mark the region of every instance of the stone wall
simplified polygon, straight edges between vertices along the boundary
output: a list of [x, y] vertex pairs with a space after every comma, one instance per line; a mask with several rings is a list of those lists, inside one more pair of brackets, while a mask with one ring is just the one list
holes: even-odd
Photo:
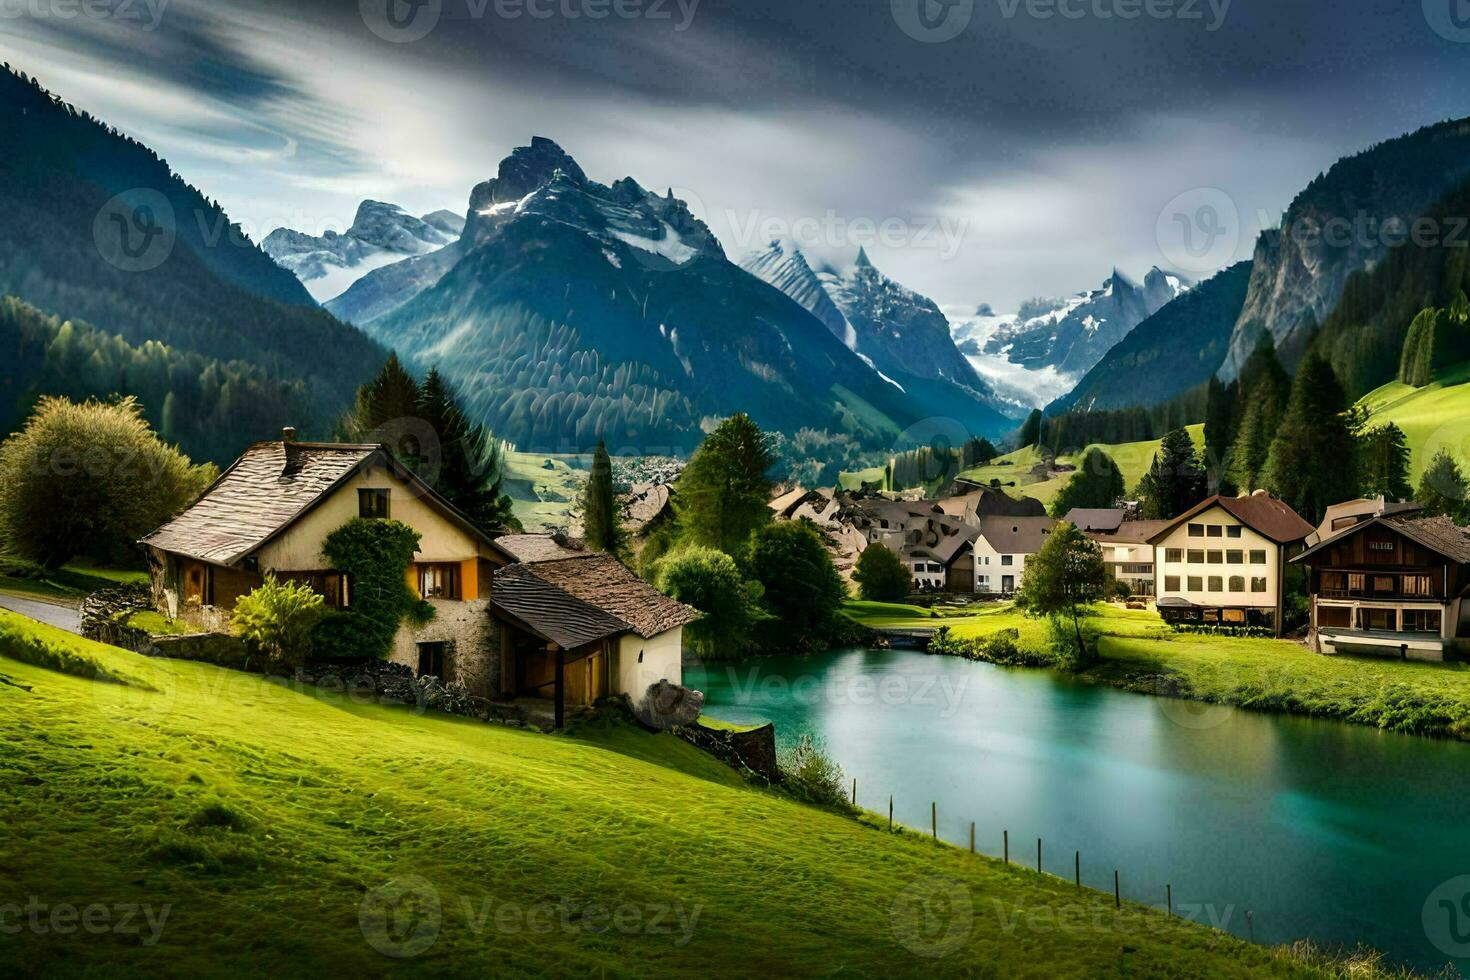
[[780, 783], [783, 779], [779, 768], [774, 724], [749, 731], [735, 731], [712, 729], [696, 723], [677, 729], [678, 734], [686, 740], [743, 773], [766, 783]]
[[406, 623], [400, 626], [389, 660], [416, 673], [419, 663], [419, 644], [446, 643], [446, 682], [463, 684], [470, 694], [483, 698], [493, 698], [498, 691], [500, 670], [499, 630], [489, 611], [490, 601], [484, 599], [463, 601], [432, 599], [428, 603], [436, 610], [434, 619], [421, 627]]

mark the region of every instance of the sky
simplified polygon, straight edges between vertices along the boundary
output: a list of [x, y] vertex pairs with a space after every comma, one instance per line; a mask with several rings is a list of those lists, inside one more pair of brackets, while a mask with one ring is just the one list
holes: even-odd
[[347, 227], [363, 198], [390, 201], [417, 213], [465, 209], [472, 186], [493, 176], [502, 157], [537, 134], [556, 140], [602, 183], [631, 175], [648, 188], [673, 188], [712, 228], [734, 260], [776, 238], [798, 243], [817, 264], [848, 265], [861, 245], [883, 272], [947, 305], [1014, 310], [1026, 297], [1066, 295], [1099, 285], [1116, 267], [1138, 279], [1154, 264], [1197, 280], [1251, 253], [1259, 229], [1276, 223], [1295, 194], [1341, 157], [1432, 122], [1470, 115], [1470, 27], [1451, 0], [616, 0], [0, 0], [0, 56], [56, 93], [150, 145], [258, 239], [282, 225], [313, 233]]

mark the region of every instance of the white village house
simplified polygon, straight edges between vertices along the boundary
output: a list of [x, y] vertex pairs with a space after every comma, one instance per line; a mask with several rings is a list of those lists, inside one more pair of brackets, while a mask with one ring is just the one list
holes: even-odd
[[1280, 633], [1283, 625], [1284, 579], [1289, 560], [1300, 553], [1315, 529], [1283, 502], [1262, 491], [1246, 496], [1208, 498], [1165, 526], [1148, 540], [1153, 548], [1158, 611], [1170, 623], [1194, 623], [1269, 627]]

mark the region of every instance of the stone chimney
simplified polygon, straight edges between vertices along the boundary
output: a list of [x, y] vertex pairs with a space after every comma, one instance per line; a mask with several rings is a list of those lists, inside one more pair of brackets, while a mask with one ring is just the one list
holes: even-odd
[[283, 443], [293, 443], [297, 441], [297, 430], [293, 427], [284, 427], [281, 434]]

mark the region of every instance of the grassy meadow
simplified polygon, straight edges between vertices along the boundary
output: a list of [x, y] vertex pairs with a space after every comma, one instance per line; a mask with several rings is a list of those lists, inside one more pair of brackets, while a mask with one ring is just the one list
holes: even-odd
[[1457, 457], [1463, 467], [1470, 466], [1470, 383], [1470, 362], [1442, 372], [1436, 382], [1418, 389], [1395, 381], [1365, 395], [1361, 402], [1370, 412], [1370, 426], [1392, 422], [1404, 430], [1411, 453], [1411, 482], [1415, 487], [1431, 459], [1443, 448]]
[[739, 976], [760, 975], [1327, 976], [1295, 959], [1136, 905], [1113, 909], [1112, 898], [927, 840], [921, 832], [889, 833], [880, 821], [816, 809], [741, 782], [735, 773], [670, 735], [653, 736], [611, 720], [555, 737], [382, 706], [198, 664], [148, 660], [0, 614], [0, 893], [34, 907], [93, 909], [91, 928], [50, 928], [47, 917], [0, 942], [0, 976], [490, 975]]

